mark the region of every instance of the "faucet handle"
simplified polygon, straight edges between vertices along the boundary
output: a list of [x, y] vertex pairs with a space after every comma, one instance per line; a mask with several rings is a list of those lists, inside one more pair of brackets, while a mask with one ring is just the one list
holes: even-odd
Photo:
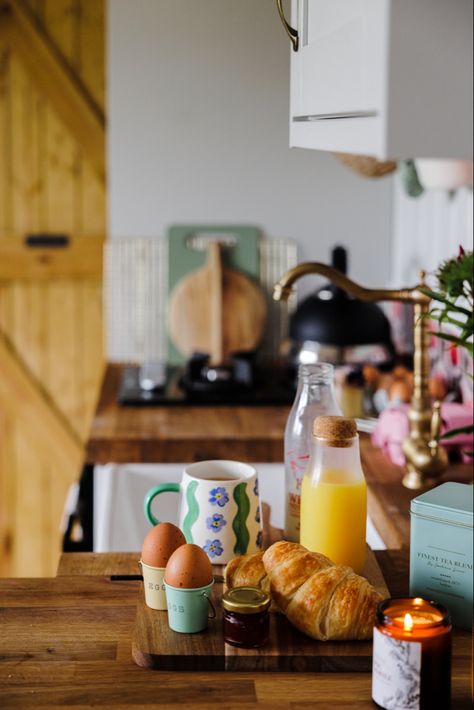
[[433, 411], [431, 419], [431, 443], [436, 445], [439, 441], [441, 430], [442, 421], [441, 412], [441, 402], [438, 400], [434, 402]]

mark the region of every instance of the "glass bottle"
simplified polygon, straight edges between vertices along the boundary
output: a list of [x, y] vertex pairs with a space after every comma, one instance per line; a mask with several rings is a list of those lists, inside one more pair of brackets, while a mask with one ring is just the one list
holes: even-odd
[[348, 565], [357, 573], [361, 572], [365, 562], [366, 544], [367, 490], [360, 459], [358, 435], [355, 420], [343, 417], [321, 416], [314, 421], [313, 446], [310, 464], [303, 479], [301, 497], [301, 528], [300, 542], [307, 549], [324, 554], [336, 564]]
[[341, 411], [335, 398], [333, 389], [334, 369], [329, 363], [301, 364], [298, 373], [298, 384], [296, 396], [286, 424], [284, 442], [285, 482], [285, 520], [284, 527], [285, 539], [292, 541], [299, 542], [300, 534], [300, 500], [302, 479], [309, 463], [311, 448], [313, 422], [318, 415], [339, 415]]

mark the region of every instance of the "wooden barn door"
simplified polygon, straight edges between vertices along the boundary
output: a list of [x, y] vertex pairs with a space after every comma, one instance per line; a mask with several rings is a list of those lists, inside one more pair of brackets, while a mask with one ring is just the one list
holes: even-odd
[[102, 367], [102, 317], [101, 294], [102, 246], [106, 231], [104, 83], [104, 0], [3, 0], [0, 4], [0, 575], [25, 576], [54, 575], [61, 545], [60, 521], [67, 490], [80, 474], [85, 439], [98, 392]]

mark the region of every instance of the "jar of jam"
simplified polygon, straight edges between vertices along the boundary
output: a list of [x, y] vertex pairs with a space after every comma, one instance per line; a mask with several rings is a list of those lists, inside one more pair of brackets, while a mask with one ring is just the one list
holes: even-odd
[[222, 597], [223, 613], [223, 633], [225, 642], [234, 646], [245, 648], [257, 648], [264, 645], [268, 639], [269, 633], [269, 609], [271, 601], [270, 596], [262, 590], [254, 587], [248, 586], [244, 587], [237, 587], [227, 591]]

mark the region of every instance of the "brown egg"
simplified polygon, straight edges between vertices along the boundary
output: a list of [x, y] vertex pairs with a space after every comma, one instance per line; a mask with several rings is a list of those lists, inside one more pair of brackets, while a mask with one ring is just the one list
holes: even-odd
[[185, 544], [178, 548], [171, 556], [166, 566], [165, 576], [165, 580], [170, 586], [188, 589], [199, 588], [205, 586], [211, 582], [212, 578], [212, 567], [209, 559], [205, 552], [198, 546], [194, 544]]
[[414, 383], [414, 376], [413, 372], [410, 372], [410, 371], [404, 376], [403, 381], [407, 383], [411, 389], [413, 389]]
[[389, 397], [390, 401], [397, 400], [401, 402], [410, 402], [412, 394], [411, 388], [408, 383], [402, 380], [397, 380], [390, 386], [389, 393]]
[[153, 527], [146, 536], [142, 548], [142, 562], [149, 566], [162, 568], [166, 567], [167, 562], [175, 550], [186, 543], [186, 539], [180, 529], [171, 523], [163, 522]]
[[399, 366], [395, 366], [392, 372], [393, 376], [397, 379], [404, 380], [411, 374], [409, 369], [406, 367], [402, 365], [397, 365]]
[[446, 397], [447, 393], [447, 386], [445, 380], [439, 376], [435, 376], [429, 379], [428, 387], [430, 395], [433, 399], [442, 401]]
[[377, 388], [380, 378], [380, 371], [374, 366], [370, 364], [365, 364], [362, 371], [365, 382], [370, 386], [374, 388]]

